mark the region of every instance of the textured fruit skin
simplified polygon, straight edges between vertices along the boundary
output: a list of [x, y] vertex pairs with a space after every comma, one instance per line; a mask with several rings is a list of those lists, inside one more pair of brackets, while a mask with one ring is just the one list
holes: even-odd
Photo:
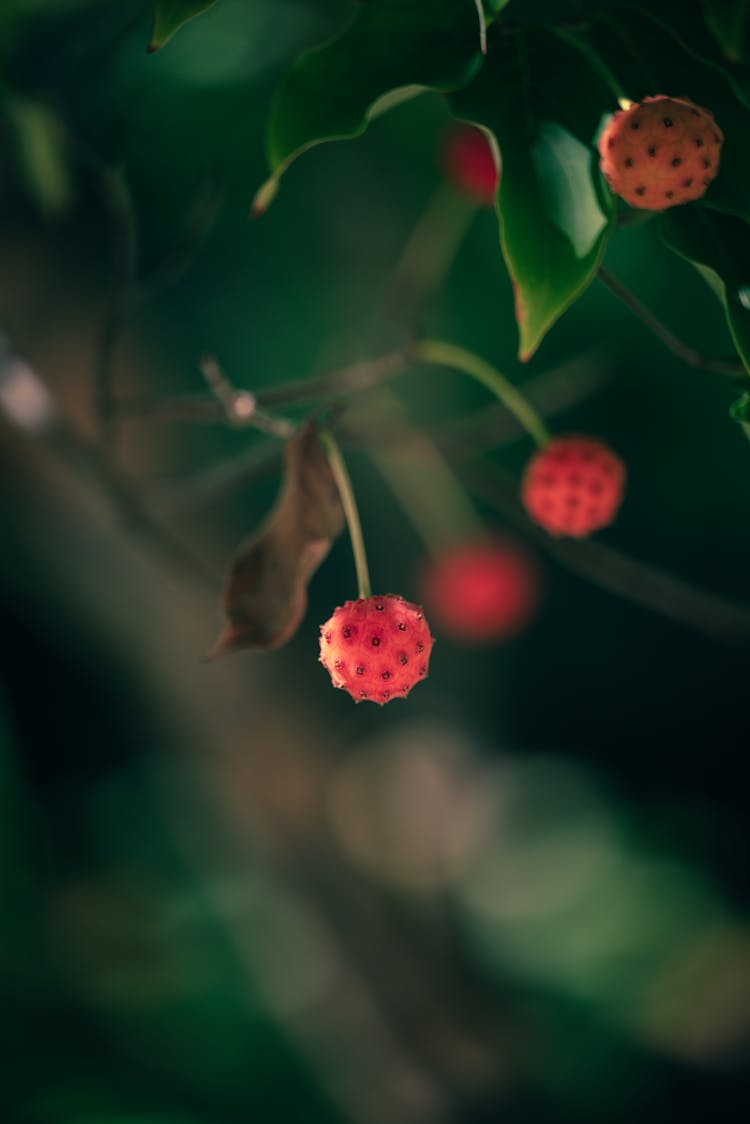
[[634, 208], [659, 211], [701, 198], [718, 172], [723, 134], [716, 124], [710, 111], [695, 105], [690, 100], [660, 96], [647, 98], [626, 110], [616, 112], [599, 139], [600, 167], [612, 190]]
[[626, 474], [623, 461], [605, 445], [592, 437], [575, 435], [555, 438], [536, 453], [526, 466], [521, 485], [521, 499], [530, 517], [554, 536], [585, 537], [613, 521], [622, 500]]
[[540, 594], [540, 584], [537, 566], [532, 557], [519, 545], [509, 539], [487, 537], [457, 543], [443, 550], [425, 566], [421, 576], [421, 588], [425, 605], [437, 630], [462, 643], [480, 645], [509, 639], [521, 632], [531, 619], [537, 607]]
[[382, 705], [396, 697], [407, 697], [414, 684], [427, 677], [433, 640], [421, 607], [397, 595], [388, 594], [347, 602], [335, 609], [331, 618], [321, 626], [320, 645], [320, 661], [328, 670], [334, 685], [347, 691], [355, 701], [369, 700]]
[[475, 127], [467, 125], [455, 125], [446, 130], [442, 137], [439, 154], [441, 166], [446, 177], [460, 193], [483, 206], [493, 206], [499, 180], [498, 170], [491, 146], [484, 133]]

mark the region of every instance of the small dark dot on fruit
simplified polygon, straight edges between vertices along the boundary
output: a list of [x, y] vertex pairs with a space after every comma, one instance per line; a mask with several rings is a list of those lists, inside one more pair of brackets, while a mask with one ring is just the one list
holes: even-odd
[[608, 149], [612, 149], [614, 147], [615, 143], [615, 138], [610, 137], [609, 139], [608, 137], [607, 145]]
[[650, 157], [654, 157], [656, 154], [656, 146], [652, 145], [648, 147], [647, 152]]
[[423, 618], [423, 614], [421, 613], [417, 613], [416, 615], [416, 619], [420, 622]]
[[345, 628], [342, 633], [342, 636], [347, 639], [351, 637], [351, 629], [347, 628]]
[[571, 495], [567, 497], [566, 503], [569, 508], [577, 507], [580, 501], [578, 496]]
[[381, 698], [385, 700], [389, 699], [391, 696], [391, 692], [387, 690], [383, 690], [381, 693]]
[[329, 631], [324, 634], [324, 637], [327, 643], [330, 644], [332, 640], [332, 633]]
[[426, 666], [421, 666], [419, 669], [419, 675], [420, 677], [424, 677], [426, 675], [427, 671]]
[[364, 673], [364, 668], [361, 664], [356, 667], [356, 674], [359, 675], [363, 675]]
[[691, 177], [683, 181], [683, 187], [689, 188], [693, 183], [693, 178]]
[[417, 643], [416, 649], [418, 653], [420, 653], [424, 651], [424, 643], [420, 641], [420, 642]]
[[360, 697], [364, 699], [368, 698], [368, 693], [365, 691], [360, 691]]
[[700, 114], [698, 110], [694, 108], [692, 109], [691, 110], [691, 114], [695, 116], [700, 116]]
[[694, 139], [695, 146], [699, 148], [703, 146], [704, 142], [702, 138], [700, 136], [696, 136]]
[[645, 193], [645, 186], [639, 186], [635, 189], [635, 193], [640, 196], [643, 196]]
[[402, 665], [406, 665], [408, 663], [408, 659], [407, 655], [402, 653], [400, 657], [399, 656], [399, 661]]
[[679, 157], [674, 157], [671, 161], [671, 166], [676, 168], [680, 166], [683, 160]]
[[705, 187], [709, 186], [711, 182], [710, 178], [704, 178], [702, 182]]
[[334, 661], [334, 669], [337, 670], [341, 670], [342, 666], [342, 660], [338, 659]]
[[630, 157], [629, 157], [624, 160], [624, 165], [629, 168], [633, 166], [634, 162], [632, 158]]
[[388, 670], [384, 670], [381, 674], [381, 678], [385, 680], [387, 680], [391, 678], [391, 674]]
[[402, 631], [406, 631], [407, 625], [403, 622], [399, 622], [398, 627], [398, 629]]
[[670, 117], [664, 117], [662, 120], [663, 125], [665, 128], [669, 128], [673, 126], [674, 122]]
[[633, 130], [638, 130], [640, 126], [639, 122], [635, 121], [631, 123], [630, 128]]
[[668, 199], [672, 199], [674, 196], [674, 192], [670, 190], [665, 193], [665, 197]]
[[703, 164], [704, 169], [707, 169], [711, 167], [711, 160], [707, 158], [704, 158], [702, 162]]
[[374, 647], [378, 647], [381, 643], [380, 639], [376, 636], [374, 636], [371, 640], [371, 645]]
[[375, 606], [376, 611], [384, 611], [384, 605], [381, 603], [377, 603]]

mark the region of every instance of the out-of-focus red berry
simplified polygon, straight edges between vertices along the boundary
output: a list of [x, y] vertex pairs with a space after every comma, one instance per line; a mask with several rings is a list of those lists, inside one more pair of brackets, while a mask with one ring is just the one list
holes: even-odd
[[509, 539], [487, 537], [454, 544], [443, 551], [426, 565], [421, 576], [421, 586], [424, 603], [437, 630], [458, 641], [471, 644], [483, 644], [506, 640], [520, 633], [529, 622], [537, 607], [540, 594], [540, 579], [535, 561], [520, 545]]
[[440, 164], [447, 179], [463, 194], [475, 202], [485, 206], [493, 206], [499, 180], [499, 174], [492, 148], [485, 134], [479, 129], [469, 125], [456, 124], [447, 128], [441, 139], [439, 150]]
[[603, 443], [591, 437], [574, 435], [552, 439], [533, 456], [526, 466], [521, 485], [521, 499], [530, 517], [553, 535], [583, 538], [612, 522], [622, 501], [626, 475], [623, 461]]

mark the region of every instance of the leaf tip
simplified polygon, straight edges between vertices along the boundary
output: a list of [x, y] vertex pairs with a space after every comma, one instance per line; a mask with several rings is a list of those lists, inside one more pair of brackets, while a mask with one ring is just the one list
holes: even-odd
[[263, 216], [270, 206], [278, 192], [279, 184], [278, 176], [272, 176], [263, 183], [256, 193], [251, 204], [250, 216], [252, 220], [256, 220]]

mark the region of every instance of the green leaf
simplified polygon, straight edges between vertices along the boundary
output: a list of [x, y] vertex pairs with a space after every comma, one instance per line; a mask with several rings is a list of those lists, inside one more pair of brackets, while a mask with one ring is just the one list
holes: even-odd
[[676, 253], [693, 264], [720, 298], [725, 308], [729, 328], [739, 355], [746, 368], [750, 373], [750, 226], [742, 220], [710, 210], [702, 206], [684, 206], [664, 213], [659, 217], [660, 233], [665, 244]]
[[[481, 64], [479, 14], [474, 0], [370, 0], [341, 35], [325, 45], [305, 51], [287, 73], [275, 97], [271, 113], [267, 144], [272, 180], [277, 181], [295, 157], [312, 146], [328, 140], [352, 138], [361, 134], [375, 115], [427, 89], [449, 91], [468, 82]], [[258, 194], [252, 211], [257, 215], [274, 192], [266, 182]]]
[[750, 393], [744, 393], [734, 402], [730, 408], [730, 417], [741, 425], [748, 440], [750, 440]]
[[514, 285], [521, 359], [530, 358], [551, 326], [588, 285], [598, 268], [614, 213], [613, 201], [597, 170], [593, 143], [603, 115], [613, 100], [600, 74], [573, 44], [541, 29], [514, 34], [502, 33], [494, 38], [486, 64], [471, 86], [451, 97], [454, 113], [487, 129], [497, 141], [501, 155], [501, 175], [497, 201], [502, 251]]
[[215, 4], [218, 0], [155, 0], [153, 29], [148, 49], [151, 53], [161, 48], [170, 40], [183, 24], [204, 12]]
[[746, 0], [702, 0], [702, 4], [705, 21], [728, 59], [733, 62], [739, 62], [743, 59], [744, 42], [750, 11], [750, 3]]

